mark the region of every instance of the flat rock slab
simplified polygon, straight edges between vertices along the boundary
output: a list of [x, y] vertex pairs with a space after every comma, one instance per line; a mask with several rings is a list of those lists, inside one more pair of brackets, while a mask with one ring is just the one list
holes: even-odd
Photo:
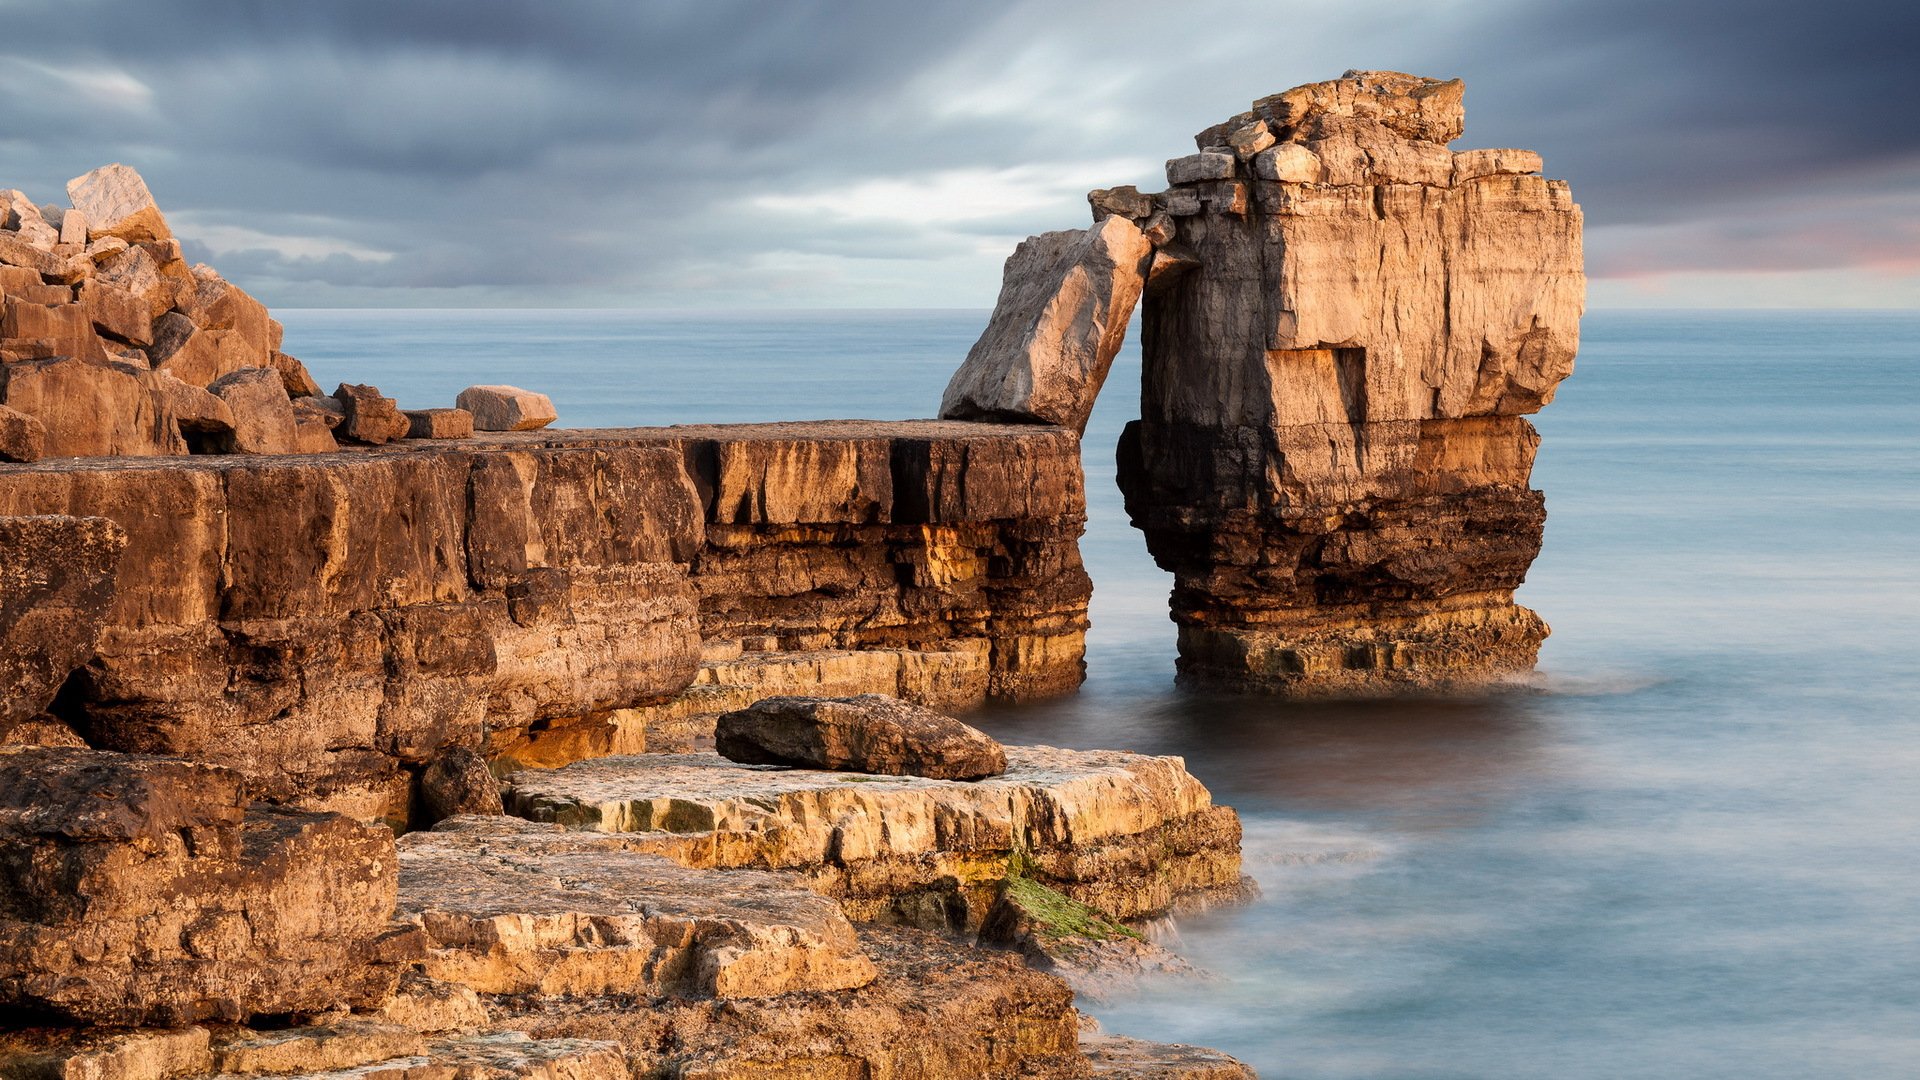
[[1007, 759], [1001, 745], [981, 731], [942, 713], [885, 695], [865, 694], [846, 698], [785, 696], [764, 699], [749, 707], [721, 715], [716, 728], [716, 748], [723, 757], [746, 764], [775, 765], [857, 773], [917, 776], [950, 780], [978, 780], [1005, 772]]
[[625, 1058], [618, 1044], [602, 1041], [571, 1039], [533, 1039], [517, 1030], [451, 1037], [430, 1041], [417, 1053], [344, 1068], [308, 1067], [296, 1072], [274, 1074], [287, 1080], [628, 1080]]
[[1096, 1033], [1082, 1035], [1079, 1046], [1092, 1068], [1091, 1076], [1111, 1080], [1256, 1080], [1255, 1071], [1228, 1055], [1208, 1048], [1176, 1044], [1164, 1044], [1113, 1035]]
[[632, 834], [633, 842], [688, 866], [799, 869], [814, 887], [844, 901], [856, 919], [977, 928], [1018, 850], [1050, 886], [1121, 920], [1164, 914], [1186, 895], [1239, 888], [1238, 820], [1230, 809], [1213, 805], [1207, 789], [1185, 770], [1181, 758], [1039, 747], [1007, 747], [1007, 773], [987, 780], [967, 782], [740, 765], [713, 754], [643, 755], [579, 762], [558, 770], [516, 773], [505, 800], [510, 813], [581, 829]]
[[716, 873], [685, 868], [656, 855], [626, 850], [617, 838], [512, 820], [465, 817], [441, 831], [408, 834], [400, 842], [399, 915], [423, 927], [430, 943], [423, 971], [428, 977], [488, 994], [580, 995], [693, 993], [723, 997], [757, 997], [803, 990], [842, 990], [867, 984], [875, 974], [839, 904], [808, 890], [795, 878], [758, 872]]

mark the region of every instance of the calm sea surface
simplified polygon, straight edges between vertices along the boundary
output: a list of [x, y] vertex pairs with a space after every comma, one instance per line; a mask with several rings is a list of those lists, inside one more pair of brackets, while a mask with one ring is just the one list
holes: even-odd
[[[1316, 705], [1194, 697], [1173, 691], [1168, 585], [1120, 510], [1111, 452], [1121, 424], [1137, 412], [1138, 346], [1119, 361], [1085, 442], [1091, 519], [1083, 547], [1096, 587], [1087, 684], [1073, 700], [980, 713], [975, 719], [1006, 740], [1175, 753], [1245, 820], [1247, 868], [1265, 890], [1259, 903], [1182, 920], [1181, 948], [1219, 980], [1152, 990], [1093, 1010], [1111, 1031], [1226, 1048], [1274, 1080], [1920, 1077], [1920, 313], [1600, 313], [1589, 316], [1578, 371], [1536, 421], [1545, 436], [1534, 481], [1548, 496], [1547, 544], [1521, 596], [1553, 625], [1536, 692], [1473, 702]], [[855, 312], [736, 314], [281, 311], [288, 346], [323, 382], [370, 381], [411, 407], [448, 404], [466, 384], [504, 381], [550, 392], [567, 426], [927, 415], [985, 319], [982, 312]]]

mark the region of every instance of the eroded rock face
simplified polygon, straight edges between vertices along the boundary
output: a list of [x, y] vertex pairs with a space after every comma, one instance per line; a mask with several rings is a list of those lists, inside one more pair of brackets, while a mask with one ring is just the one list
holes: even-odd
[[113, 521], [97, 517], [33, 516], [0, 518], [0, 646], [0, 733], [46, 709], [70, 673], [92, 657], [115, 600], [116, 570], [128, 537]]
[[163, 1026], [378, 1003], [392, 991], [402, 963], [417, 946], [389, 926], [395, 896], [393, 834], [334, 815], [243, 807], [242, 778], [228, 769], [184, 761], [63, 748], [0, 748], [0, 1007], [36, 1009], [96, 1024]]
[[761, 700], [748, 708], [721, 715], [716, 732], [716, 749], [722, 757], [747, 764], [778, 765], [861, 773], [916, 776], [953, 780], [976, 780], [1005, 772], [1006, 756], [999, 744], [985, 733], [944, 714], [887, 696], [870, 694], [845, 698], [777, 697]]
[[1003, 285], [990, 324], [952, 379], [941, 401], [942, 418], [1054, 423], [1083, 433], [1096, 397], [1125, 338], [1127, 325], [1144, 284], [1152, 244], [1132, 220], [1115, 214], [1098, 221], [1091, 229], [1052, 232], [1029, 238], [1006, 261]]
[[855, 777], [840, 773], [737, 765], [713, 754], [621, 756], [514, 775], [505, 800], [511, 813], [581, 829], [623, 834], [630, 845], [693, 867], [795, 870], [816, 889], [840, 900], [855, 919], [976, 931], [1021, 852], [1022, 873], [1115, 919], [1157, 917], [1196, 897], [1240, 896], [1239, 821], [1230, 809], [1213, 805], [1206, 789], [1174, 758], [1038, 747], [1008, 747], [1006, 774], [972, 783], [908, 777]]
[[1476, 686], [1530, 669], [1546, 625], [1511, 600], [1541, 542], [1543, 498], [1527, 486], [1538, 436], [1520, 415], [1543, 407], [1572, 366], [1583, 299], [1579, 213], [1564, 183], [1538, 177], [1539, 157], [1522, 151], [1448, 151], [1462, 124], [1461, 84], [1381, 72], [1360, 72], [1276, 95], [1196, 138], [1212, 172], [1185, 158], [1168, 163], [1177, 255], [1192, 266], [1149, 287], [1145, 304], [1143, 413], [1120, 446], [1120, 479], [1130, 513], [1160, 565], [1176, 574], [1172, 613], [1181, 628], [1181, 673], [1186, 680], [1300, 694], [1363, 694]]

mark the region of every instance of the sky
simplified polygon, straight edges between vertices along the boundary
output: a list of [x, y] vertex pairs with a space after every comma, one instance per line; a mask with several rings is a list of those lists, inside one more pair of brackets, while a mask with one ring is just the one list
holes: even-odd
[[1907, 0], [1558, 0], [1300, 0], [1296, 2], [768, 0], [330, 0], [319, 2], [0, 0], [0, 186], [63, 202], [66, 179], [113, 160], [141, 171], [193, 260], [209, 262], [273, 306], [775, 308], [992, 306], [1004, 257], [1027, 234], [1088, 224], [1087, 189], [1124, 183], [1160, 191], [1165, 159], [1193, 151], [1192, 135], [1269, 93], [1365, 67], [1466, 80], [1467, 128], [1455, 148], [1518, 146], [1542, 152], [1549, 176], [1568, 179], [1585, 212], [1591, 306], [1920, 307], [1920, 119], [1911, 72], [1920, 49], [1920, 7]]

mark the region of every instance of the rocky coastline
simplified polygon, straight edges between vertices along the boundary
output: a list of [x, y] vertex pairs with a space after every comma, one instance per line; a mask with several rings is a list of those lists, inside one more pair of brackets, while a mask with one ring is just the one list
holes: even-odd
[[1257, 692], [1348, 695], [1484, 687], [1528, 670], [1546, 626], [1511, 598], [1539, 546], [1543, 499], [1527, 483], [1537, 437], [1524, 420], [1571, 370], [1581, 296], [1578, 207], [1525, 151], [1448, 151], [1462, 124], [1460, 83], [1352, 71], [1257, 102], [1168, 164], [1168, 191], [1093, 191], [1094, 227], [1032, 237], [1009, 258], [998, 305], [932, 419], [563, 430], [545, 396], [513, 386], [473, 386], [452, 406], [408, 410], [361, 383], [323, 395], [263, 306], [206, 266], [189, 266], [139, 175], [116, 164], [75, 179], [65, 207], [0, 195], [0, 1078], [138, 1080], [232, 1077], [551, 1080], [986, 1077], [1241, 1079], [1253, 1073], [1222, 1053], [1105, 1035], [1073, 1005], [1141, 974], [1197, 975], [1140, 933], [1149, 921], [1247, 897], [1238, 822], [1175, 757], [998, 744], [948, 713], [1074, 692], [1082, 679], [1090, 583], [1078, 553], [1087, 514], [1079, 437], [1138, 305], [1147, 349], [1141, 413], [1118, 452], [1129, 512], [1174, 582], [1182, 680]]

